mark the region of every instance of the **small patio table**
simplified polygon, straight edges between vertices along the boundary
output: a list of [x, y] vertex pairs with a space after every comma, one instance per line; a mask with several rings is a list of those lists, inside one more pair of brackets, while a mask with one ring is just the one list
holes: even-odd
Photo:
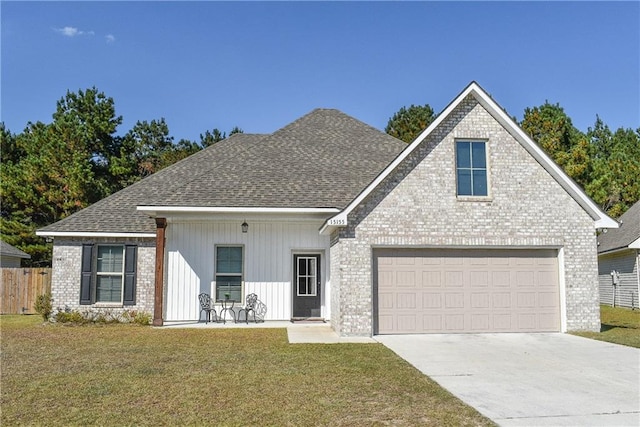
[[231, 313], [232, 319], [235, 323], [236, 319], [236, 316], [234, 308], [235, 300], [225, 299], [220, 301], [222, 308], [220, 311], [220, 314], [217, 320], [222, 319], [224, 324], [226, 324], [226, 321], [225, 314], [227, 311]]

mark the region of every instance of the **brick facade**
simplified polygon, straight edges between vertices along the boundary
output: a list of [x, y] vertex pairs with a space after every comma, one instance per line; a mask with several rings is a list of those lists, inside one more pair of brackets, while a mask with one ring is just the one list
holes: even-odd
[[[70, 239], [56, 238], [54, 242], [52, 266], [52, 296], [54, 309], [60, 309], [102, 311], [108, 311], [115, 314], [127, 310], [153, 313], [155, 272], [155, 239], [93, 238], [86, 238]], [[82, 245], [87, 243], [98, 244], [135, 244], [138, 248], [137, 253], [136, 304], [131, 306], [106, 307], [94, 304], [80, 305], [80, 285], [81, 273]]]
[[[599, 330], [598, 277], [594, 221], [554, 179], [473, 97], [469, 96], [377, 187], [349, 216], [349, 225], [332, 235], [331, 260], [333, 290], [332, 301], [332, 324], [341, 335], [371, 335], [373, 330], [372, 248], [380, 246], [456, 247], [461, 248], [549, 247], [558, 249], [561, 287], [561, 302], [566, 308], [565, 330]], [[457, 139], [474, 139], [487, 141], [489, 197], [461, 200], [456, 196], [455, 143]]]

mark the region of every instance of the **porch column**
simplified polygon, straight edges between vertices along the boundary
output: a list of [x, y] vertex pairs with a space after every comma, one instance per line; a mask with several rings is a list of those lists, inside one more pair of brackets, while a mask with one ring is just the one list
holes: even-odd
[[156, 218], [156, 249], [155, 272], [155, 286], [154, 309], [153, 326], [163, 326], [163, 301], [164, 265], [165, 241], [165, 232], [167, 223], [165, 218]]

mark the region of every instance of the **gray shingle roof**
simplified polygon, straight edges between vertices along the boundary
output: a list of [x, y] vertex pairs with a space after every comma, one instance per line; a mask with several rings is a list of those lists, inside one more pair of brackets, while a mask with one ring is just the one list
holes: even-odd
[[147, 215], [136, 210], [136, 206], [237, 207], [307, 208], [343, 208], [352, 200], [405, 148], [406, 144], [337, 110], [327, 109], [316, 109], [274, 133], [266, 135], [236, 134], [116, 193], [60, 221], [40, 230], [43, 234], [47, 232], [128, 232], [155, 233], [155, 224]]
[[600, 253], [626, 247], [636, 240], [640, 238], [640, 201], [638, 201], [617, 220], [621, 223], [619, 229], [609, 229], [607, 233], [603, 233], [598, 236], [598, 252]]
[[32, 257], [23, 251], [1, 240], [0, 241], [0, 255], [5, 256], [29, 259]]

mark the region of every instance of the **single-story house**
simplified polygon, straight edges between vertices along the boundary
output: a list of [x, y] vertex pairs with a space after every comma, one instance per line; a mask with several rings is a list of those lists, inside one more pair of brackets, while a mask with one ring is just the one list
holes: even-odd
[[640, 308], [640, 201], [638, 201], [626, 212], [619, 219], [620, 225], [619, 229], [605, 230], [598, 237], [598, 257], [600, 300], [602, 304], [632, 308]]
[[0, 241], [0, 268], [20, 268], [23, 259], [29, 259], [32, 257], [23, 251], [1, 240]]
[[197, 295], [205, 291], [220, 303], [228, 296], [240, 306], [248, 293], [256, 293], [266, 308], [265, 320], [322, 318], [343, 336], [369, 336], [373, 334], [600, 330], [596, 230], [618, 226], [545, 154], [477, 83], [471, 82], [410, 145], [334, 109], [317, 109], [271, 134], [236, 134], [37, 232], [53, 238], [53, 296], [56, 307], [153, 311], [155, 326], [174, 321], [197, 321], [200, 315]]

